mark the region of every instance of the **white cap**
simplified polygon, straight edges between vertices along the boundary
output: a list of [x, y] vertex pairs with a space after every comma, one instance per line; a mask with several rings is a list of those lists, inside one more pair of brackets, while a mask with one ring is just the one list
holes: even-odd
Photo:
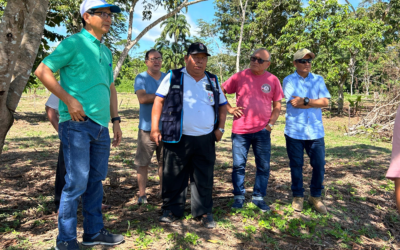
[[118, 6], [110, 4], [109, 4], [104, 0], [84, 0], [81, 5], [80, 8], [80, 10], [81, 16], [90, 9], [95, 9], [109, 7], [111, 12], [116, 13], [120, 13], [121, 11], [121, 10]]

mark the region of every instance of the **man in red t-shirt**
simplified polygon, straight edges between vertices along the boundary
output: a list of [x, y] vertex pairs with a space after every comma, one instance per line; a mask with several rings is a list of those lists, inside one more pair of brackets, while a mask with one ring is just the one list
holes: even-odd
[[281, 108], [281, 100], [284, 96], [280, 82], [277, 77], [266, 71], [270, 64], [270, 54], [266, 49], [262, 48], [256, 50], [250, 58], [250, 68], [237, 73], [227, 80], [222, 86], [222, 91], [226, 94], [236, 93], [236, 103], [237, 107], [233, 107], [228, 103], [227, 105], [229, 113], [234, 115], [232, 134], [233, 169], [232, 174], [233, 192], [235, 201], [231, 208], [242, 208], [245, 200], [245, 191], [244, 182], [247, 157], [250, 146], [252, 144], [257, 169], [255, 183], [253, 189], [252, 202], [263, 211], [271, 210], [262, 198], [266, 195], [266, 191], [269, 177], [270, 167], [271, 142], [270, 135], [274, 125], [279, 116]]

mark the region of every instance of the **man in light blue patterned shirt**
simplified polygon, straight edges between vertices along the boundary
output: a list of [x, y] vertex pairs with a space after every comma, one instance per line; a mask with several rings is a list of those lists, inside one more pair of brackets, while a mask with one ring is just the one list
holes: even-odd
[[286, 114], [286, 123], [285, 130], [286, 146], [290, 164], [292, 183], [291, 187], [293, 195], [292, 207], [297, 211], [302, 211], [304, 198], [303, 177], [302, 169], [304, 162], [304, 149], [310, 158], [310, 162], [313, 169], [310, 190], [309, 203], [312, 204], [317, 211], [324, 214], [328, 212], [321, 200], [321, 193], [324, 188], [323, 184], [325, 169], [325, 154], [324, 129], [322, 121], [322, 112], [321, 108], [327, 107], [331, 96], [325, 84], [323, 77], [315, 74], [311, 73], [311, 63], [315, 56], [312, 52], [307, 49], [301, 49], [294, 54], [294, 59], [293, 63], [296, 68], [296, 72], [286, 77], [283, 81], [283, 89], [287, 105]]

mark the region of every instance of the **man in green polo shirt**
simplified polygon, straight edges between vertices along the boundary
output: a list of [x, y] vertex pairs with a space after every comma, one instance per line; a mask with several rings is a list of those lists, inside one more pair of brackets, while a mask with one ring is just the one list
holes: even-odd
[[[65, 182], [61, 197], [58, 222], [59, 231], [56, 249], [63, 250], [75, 250], [79, 249], [76, 230], [77, 224], [77, 209], [80, 196], [82, 200], [84, 220], [83, 245], [94, 245], [98, 244], [115, 245], [124, 241], [123, 236], [109, 233], [104, 227], [101, 210], [103, 194], [102, 180], [106, 179], [110, 149], [110, 138], [107, 124], [112, 116], [114, 139], [111, 145], [118, 146], [121, 141], [122, 133], [119, 124], [117, 94], [113, 81], [112, 60], [112, 55], [110, 50], [100, 42], [103, 35], [109, 31], [112, 21], [112, 13], [121, 11], [119, 7], [107, 3], [103, 0], [84, 0], [80, 9], [84, 27], [81, 32], [71, 36], [60, 43], [53, 53], [43, 60], [35, 72], [36, 75], [51, 92], [61, 99], [59, 107], [60, 120], [59, 125], [59, 136], [62, 142], [66, 169]], [[52, 73], [60, 70], [61, 86], [57, 81]]]

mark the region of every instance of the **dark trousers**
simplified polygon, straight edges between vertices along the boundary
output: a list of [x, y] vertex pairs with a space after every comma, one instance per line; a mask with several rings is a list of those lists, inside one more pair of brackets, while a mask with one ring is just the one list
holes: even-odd
[[310, 193], [312, 197], [320, 197], [321, 193], [324, 188], [323, 184], [325, 169], [325, 147], [324, 138], [313, 140], [297, 140], [285, 135], [287, 152], [290, 161], [290, 165], [292, 182], [291, 188], [293, 193], [293, 197], [304, 197], [303, 178], [302, 172], [304, 163], [304, 150], [305, 150], [310, 159], [310, 163], [313, 169], [311, 182], [310, 189]]
[[197, 217], [207, 213], [211, 213], [213, 205], [212, 195], [213, 185], [213, 173], [216, 156], [215, 151], [215, 136], [213, 131], [209, 134], [201, 136], [192, 136], [182, 135], [180, 142], [176, 143], [164, 143], [163, 181], [162, 186], [163, 210], [171, 210], [174, 215], [178, 217], [183, 216], [184, 212], [188, 182], [190, 177], [191, 193], [191, 211], [193, 217]]
[[65, 178], [66, 172], [64, 159], [63, 148], [61, 141], [60, 144], [58, 159], [56, 172], [55, 187], [55, 194], [54, 201], [56, 208], [56, 212], [59, 208], [62, 191], [65, 185]]

